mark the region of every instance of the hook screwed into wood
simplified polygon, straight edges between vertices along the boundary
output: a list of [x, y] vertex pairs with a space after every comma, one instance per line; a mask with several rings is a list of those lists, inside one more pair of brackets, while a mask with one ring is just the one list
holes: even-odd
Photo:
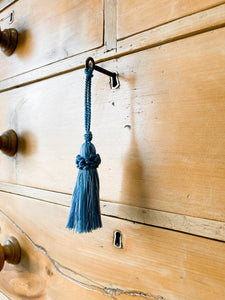
[[120, 84], [118, 76], [118, 72], [112, 72], [100, 67], [96, 65], [94, 59], [92, 57], [88, 57], [86, 60], [85, 65], [86, 71], [91, 66], [93, 69], [106, 75], [110, 77], [110, 85], [111, 89], [115, 89], [119, 88]]

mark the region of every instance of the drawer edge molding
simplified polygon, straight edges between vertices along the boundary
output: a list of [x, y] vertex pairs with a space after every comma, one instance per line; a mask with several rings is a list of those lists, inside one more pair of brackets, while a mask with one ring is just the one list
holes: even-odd
[[0, 2], [0, 12], [1, 12], [6, 8], [15, 2], [19, 0], [3, 0], [1, 4]]
[[[201, 218], [190, 216], [147, 208], [138, 207], [129, 205], [101, 200], [100, 202], [101, 208], [101, 214], [105, 216], [113, 217], [137, 223], [163, 228], [212, 239], [225, 242], [225, 222]], [[71, 195], [69, 194], [62, 193], [35, 188], [26, 186], [18, 185], [2, 182], [0, 182], [0, 191], [17, 195], [23, 196], [41, 201], [48, 202], [63, 206], [70, 207], [71, 199]]]

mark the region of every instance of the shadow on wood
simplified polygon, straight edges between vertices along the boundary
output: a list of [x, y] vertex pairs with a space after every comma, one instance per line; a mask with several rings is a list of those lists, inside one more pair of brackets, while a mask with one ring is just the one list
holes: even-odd
[[[123, 175], [121, 193], [121, 198], [120, 202], [136, 206], [137, 202], [139, 207], [148, 207], [145, 202], [146, 196], [144, 181], [144, 166], [143, 162], [139, 153], [138, 145], [135, 134], [135, 122], [134, 101], [134, 97], [133, 92], [135, 88], [135, 76], [129, 78], [130, 88], [131, 93], [130, 102], [130, 125], [123, 126], [128, 130], [129, 130], [131, 135], [130, 138], [130, 145], [128, 150], [124, 158], [123, 163]], [[129, 214], [129, 210], [127, 213]]]

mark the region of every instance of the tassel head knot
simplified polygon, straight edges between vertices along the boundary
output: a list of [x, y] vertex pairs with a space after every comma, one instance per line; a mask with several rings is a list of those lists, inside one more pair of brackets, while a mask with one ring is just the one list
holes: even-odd
[[95, 169], [98, 168], [99, 164], [101, 163], [101, 159], [99, 155], [100, 154], [96, 154], [96, 150], [94, 145], [88, 141], [87, 141], [81, 146], [80, 155], [77, 155], [76, 160], [76, 164], [78, 169], [83, 170]]
[[84, 136], [85, 141], [90, 142], [91, 141], [93, 136], [92, 137], [92, 133], [93, 132], [89, 131], [85, 133]]
[[88, 157], [83, 157], [79, 155], [76, 158], [76, 160], [77, 168], [81, 170], [96, 169], [99, 165], [101, 163], [101, 159], [98, 153], [94, 155], [92, 154]]

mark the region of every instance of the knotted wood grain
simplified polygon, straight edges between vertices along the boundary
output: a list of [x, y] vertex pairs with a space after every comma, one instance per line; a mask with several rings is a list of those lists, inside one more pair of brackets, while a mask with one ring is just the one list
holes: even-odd
[[[79, 295], [80, 299], [106, 299], [114, 296], [117, 300], [130, 299], [136, 294], [137, 300], [143, 298], [158, 300], [166, 299], [171, 300], [178, 299], [187, 300], [194, 299], [198, 294], [198, 300], [222, 299], [225, 291], [224, 281], [225, 271], [223, 267], [225, 260], [224, 256], [225, 244], [220, 242], [171, 231], [138, 224], [109, 217], [103, 217], [103, 228], [90, 234], [81, 235], [75, 234], [65, 229], [69, 208], [33, 199], [0, 192], [0, 206], [2, 210], [0, 216], [0, 243], [4, 241], [9, 235], [15, 235], [20, 242], [23, 249], [22, 262], [17, 266], [7, 266], [4, 272], [0, 274], [1, 290], [13, 299], [21, 299], [34, 295], [51, 299], [68, 299], [72, 296]], [[123, 249], [118, 249], [113, 246], [113, 230], [121, 230]], [[101, 296], [101, 292], [109, 296]]]

